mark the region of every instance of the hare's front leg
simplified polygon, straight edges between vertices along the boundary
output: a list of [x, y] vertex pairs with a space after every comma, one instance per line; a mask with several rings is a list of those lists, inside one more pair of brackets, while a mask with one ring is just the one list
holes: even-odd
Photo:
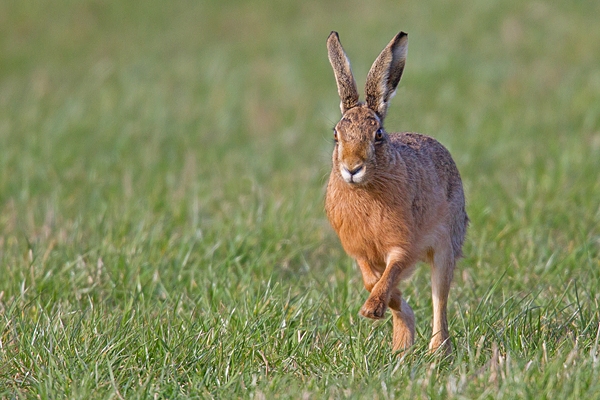
[[[406, 350], [414, 344], [415, 328], [415, 322], [413, 310], [403, 298], [400, 290], [396, 287], [392, 291], [388, 305], [392, 311], [393, 321], [393, 351]], [[365, 260], [357, 260], [362, 275], [365, 288], [370, 292], [380, 279], [381, 275]], [[364, 312], [364, 305], [360, 312], [364, 317], [372, 318], [373, 313], [368, 314]]]
[[455, 260], [450, 243], [441, 249], [436, 249], [431, 262], [432, 280], [433, 327], [432, 338], [428, 348], [433, 352], [442, 347], [444, 354], [451, 354], [451, 344], [449, 338], [449, 334], [447, 318], [447, 307], [449, 291], [453, 277], [453, 273], [455, 265]]
[[[374, 287], [381, 278], [381, 273], [380, 273], [370, 265], [370, 263], [365, 260], [357, 259], [357, 262], [361, 271], [362, 276], [364, 285], [367, 291], [372, 292]], [[383, 318], [383, 316], [387, 307], [387, 302], [381, 302], [373, 309], [365, 309], [365, 306], [362, 307], [359, 313], [361, 316], [372, 319], [378, 319]]]
[[[414, 264], [413, 260], [407, 257], [403, 251], [399, 250], [390, 252], [387, 258], [386, 268], [381, 276], [372, 287], [370, 296], [361, 308], [360, 314], [365, 317], [373, 319], [379, 319], [383, 318], [386, 310], [392, 298], [392, 294], [398, 291], [397, 287], [402, 278], [408, 276]], [[372, 269], [371, 270], [372, 275], [377, 276]], [[361, 265], [361, 272], [365, 269]], [[365, 278], [363, 271], [363, 280]], [[365, 287], [367, 283], [365, 279]]]

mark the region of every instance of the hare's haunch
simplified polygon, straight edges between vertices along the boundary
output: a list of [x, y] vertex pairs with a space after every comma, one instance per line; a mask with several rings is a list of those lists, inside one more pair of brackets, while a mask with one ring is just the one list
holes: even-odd
[[462, 255], [462, 247], [468, 224], [462, 182], [456, 166], [449, 152], [436, 140], [427, 136], [409, 132], [389, 133], [382, 127], [389, 101], [393, 96], [404, 69], [408, 43], [407, 33], [401, 32], [396, 35], [376, 59], [367, 76], [364, 103], [359, 101], [359, 96], [349, 61], [342, 47], [337, 32], [332, 32], [327, 40], [328, 56], [334, 71], [341, 103], [342, 119], [336, 124], [334, 132], [335, 144], [332, 159], [332, 169], [327, 187], [326, 210], [330, 222], [337, 233], [346, 252], [355, 259], [361, 271], [365, 287], [371, 293], [359, 312], [363, 317], [381, 320], [389, 306], [393, 317], [393, 350], [405, 350], [414, 343], [415, 325], [413, 311], [403, 298], [398, 286], [401, 281], [409, 277], [417, 262], [424, 261], [432, 265], [433, 335], [430, 345], [432, 352], [441, 347], [446, 354], [451, 351], [447, 319], [447, 300], [456, 262]]

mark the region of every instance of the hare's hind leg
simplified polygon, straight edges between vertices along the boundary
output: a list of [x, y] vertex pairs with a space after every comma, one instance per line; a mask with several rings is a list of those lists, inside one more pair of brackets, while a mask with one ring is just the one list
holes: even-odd
[[392, 312], [393, 322], [393, 351], [406, 350], [414, 344], [415, 328], [415, 320], [413, 310], [403, 298], [399, 289], [395, 288], [392, 294], [389, 306]]
[[455, 260], [450, 241], [449, 240], [447, 245], [441, 246], [435, 250], [430, 259], [432, 275], [432, 293], [433, 315], [433, 327], [432, 338], [428, 348], [433, 352], [441, 348], [445, 354], [451, 353], [451, 344], [449, 338], [449, 334], [447, 318], [447, 309], [448, 297], [453, 275], [455, 264]]

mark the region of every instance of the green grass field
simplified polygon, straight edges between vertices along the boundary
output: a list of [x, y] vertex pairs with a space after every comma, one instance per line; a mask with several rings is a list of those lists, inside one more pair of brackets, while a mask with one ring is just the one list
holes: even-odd
[[[0, 398], [319, 398], [528, 398], [585, 399], [600, 396], [600, 1], [467, 2], [319, 1], [63, 1], [0, 1]], [[389, 131], [411, 130], [435, 136], [452, 152], [464, 180], [471, 226], [451, 293], [449, 314], [454, 356], [444, 359], [427, 354], [432, 312], [428, 268], [422, 267], [402, 288], [418, 319], [415, 350], [402, 360], [391, 353], [391, 322], [372, 323], [357, 316], [367, 296], [357, 266], [343, 251], [323, 212], [324, 189], [330, 166], [331, 129], [339, 117], [339, 101], [324, 43], [331, 29], [339, 31], [361, 89], [370, 63], [400, 29], [409, 32], [410, 48], [404, 76], [385, 123]]]

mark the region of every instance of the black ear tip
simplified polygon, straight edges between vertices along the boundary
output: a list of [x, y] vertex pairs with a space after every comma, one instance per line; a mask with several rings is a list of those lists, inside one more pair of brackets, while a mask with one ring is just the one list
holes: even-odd
[[402, 31], [396, 35], [392, 41], [393, 41], [394, 45], [397, 45], [408, 40], [408, 35], [406, 32]]
[[339, 39], [339, 37], [338, 32], [334, 31], [331, 31], [330, 36], [329, 34], [328, 39], [332, 37], [333, 36], [334, 36]]

